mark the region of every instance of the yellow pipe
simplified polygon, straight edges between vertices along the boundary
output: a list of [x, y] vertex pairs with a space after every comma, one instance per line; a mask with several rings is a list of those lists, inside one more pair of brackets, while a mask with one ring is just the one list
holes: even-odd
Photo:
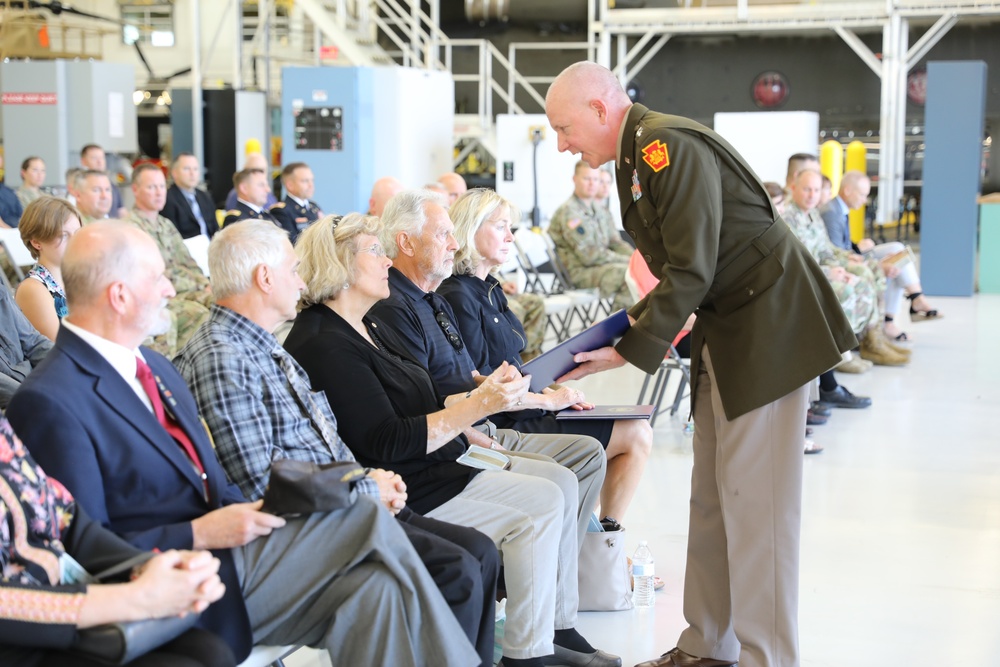
[[820, 163], [821, 173], [831, 180], [831, 192], [837, 192], [844, 169], [843, 148], [839, 141], [833, 140], [828, 140], [822, 144], [820, 151]]

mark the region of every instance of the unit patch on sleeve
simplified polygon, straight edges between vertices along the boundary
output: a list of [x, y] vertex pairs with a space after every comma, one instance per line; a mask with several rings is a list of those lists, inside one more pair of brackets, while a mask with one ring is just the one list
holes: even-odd
[[643, 160], [652, 168], [654, 172], [658, 172], [670, 164], [668, 150], [666, 144], [657, 139], [646, 146], [642, 149], [643, 156]]

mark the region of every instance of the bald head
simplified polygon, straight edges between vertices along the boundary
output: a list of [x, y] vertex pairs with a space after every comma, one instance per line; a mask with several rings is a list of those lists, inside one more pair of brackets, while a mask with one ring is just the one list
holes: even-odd
[[852, 170], [844, 173], [840, 185], [838, 195], [851, 210], [859, 209], [865, 204], [871, 191], [871, 183], [869, 177], [861, 171]]
[[579, 62], [567, 68], [553, 81], [546, 95], [546, 114], [552, 127], [556, 131], [559, 151], [578, 155], [594, 169], [616, 157], [619, 129], [632, 103], [613, 73], [604, 67], [591, 62]]
[[439, 177], [438, 182], [447, 190], [449, 205], [454, 203], [459, 197], [467, 191], [467, 184], [462, 176], [454, 172], [449, 172]]
[[268, 162], [262, 153], [257, 152], [253, 152], [246, 155], [244, 166], [244, 170], [251, 169], [258, 169], [266, 172], [269, 166]]
[[403, 186], [395, 177], [384, 177], [377, 180], [373, 185], [369, 202], [369, 214], [379, 216], [381, 216], [385, 208], [387, 202], [395, 195], [403, 191]]
[[167, 308], [169, 299], [176, 294], [165, 274], [164, 262], [157, 245], [148, 234], [131, 224], [115, 221], [98, 221], [86, 226], [74, 235], [67, 247], [62, 264], [63, 279], [72, 323], [96, 335], [131, 349], [138, 347], [146, 337], [165, 333], [171, 325], [171, 316]]
[[151, 250], [159, 255], [159, 250], [150, 237], [132, 224], [108, 220], [94, 222], [81, 228], [70, 240], [61, 265], [68, 306], [75, 311], [81, 307], [95, 305], [110, 284], [114, 282], [127, 280], [133, 271], [140, 252]]

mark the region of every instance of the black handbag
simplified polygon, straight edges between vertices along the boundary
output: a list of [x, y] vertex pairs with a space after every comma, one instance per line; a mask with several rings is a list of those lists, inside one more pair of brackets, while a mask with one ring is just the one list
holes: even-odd
[[72, 650], [76, 653], [115, 665], [124, 665], [176, 638], [194, 626], [199, 618], [199, 614], [190, 613], [182, 617], [175, 616], [164, 618], [139, 621], [114, 623], [96, 626], [78, 631], [77, 638]]
[[355, 502], [357, 496], [356, 483], [366, 475], [364, 470], [357, 462], [335, 462], [326, 464], [283, 459], [272, 462], [269, 482], [264, 494], [262, 511], [277, 515], [284, 516], [325, 512], [346, 508]]
[[[139, 621], [111, 623], [79, 630], [72, 648], [73, 652], [114, 665], [123, 665], [157, 648], [181, 635], [196, 624], [201, 615], [190, 613], [182, 617], [175, 616]], [[153, 552], [145, 552], [94, 575], [94, 579], [103, 584], [123, 580], [131, 570], [154, 556]]]

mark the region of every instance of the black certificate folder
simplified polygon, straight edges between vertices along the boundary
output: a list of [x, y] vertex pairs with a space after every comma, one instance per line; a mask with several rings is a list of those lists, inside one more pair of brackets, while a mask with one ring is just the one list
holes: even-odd
[[630, 324], [626, 311], [622, 309], [561, 343], [555, 347], [523, 365], [521, 369], [522, 374], [531, 376], [530, 389], [537, 394], [578, 365], [573, 359], [576, 354], [590, 351], [609, 346], [628, 331]]

